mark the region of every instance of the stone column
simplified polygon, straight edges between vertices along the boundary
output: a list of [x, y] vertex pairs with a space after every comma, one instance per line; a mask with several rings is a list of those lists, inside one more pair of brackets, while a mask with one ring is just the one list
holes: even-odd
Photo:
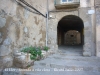
[[92, 48], [93, 41], [92, 38], [92, 29], [91, 16], [92, 15], [88, 14], [88, 11], [92, 9], [91, 8], [83, 7], [85, 8], [80, 8], [79, 11], [80, 15], [79, 13], [79, 17], [83, 20], [84, 28], [84, 39], [83, 52], [83, 56], [91, 56]]
[[49, 20], [48, 29], [48, 45], [51, 49], [56, 50], [58, 50], [57, 41], [57, 23], [58, 23], [56, 19], [51, 19]]
[[100, 7], [99, 7], [97, 8], [96, 9], [96, 56], [100, 57]]
[[[90, 13], [88, 12], [91, 11], [91, 7], [93, 6], [93, 2], [92, 3], [91, 2], [91, 0], [84, 0], [80, 0], [80, 13], [79, 11], [80, 15], [79, 13], [80, 19], [81, 17], [84, 23], [84, 41], [83, 52], [83, 56], [89, 56], [93, 55], [92, 51], [93, 53], [93, 47], [92, 49], [93, 45], [93, 40], [92, 36], [93, 38], [92, 25], [92, 18]], [[93, 0], [92, 0], [92, 1], [95, 1]]]
[[91, 56], [92, 46], [92, 39], [91, 34], [92, 36], [91, 27], [89, 26], [89, 22], [85, 22], [84, 25], [85, 27], [86, 25], [88, 26], [84, 28], [84, 41], [83, 52], [83, 56]]
[[100, 57], [100, 0], [95, 0], [96, 10], [96, 56]]

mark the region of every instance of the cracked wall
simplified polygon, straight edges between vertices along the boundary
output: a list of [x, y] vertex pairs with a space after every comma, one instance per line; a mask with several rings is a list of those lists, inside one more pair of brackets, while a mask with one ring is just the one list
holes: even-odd
[[[18, 51], [16, 50], [21, 50], [23, 47], [32, 46], [30, 45], [35, 46], [45, 46], [46, 27], [46, 18], [45, 18], [42, 16], [38, 14], [33, 13], [24, 8], [16, 3], [15, 0], [0, 0], [0, 63], [3, 63], [1, 64], [0, 64], [0, 68], [9, 67], [11, 67], [13, 64], [13, 52]], [[27, 0], [26, 1], [37, 9], [45, 15], [46, 11], [46, 0], [37, 1], [38, 0], [31, 0], [27, 1]], [[34, 10], [31, 11], [35, 12]], [[44, 3], [42, 2], [44, 1]]]

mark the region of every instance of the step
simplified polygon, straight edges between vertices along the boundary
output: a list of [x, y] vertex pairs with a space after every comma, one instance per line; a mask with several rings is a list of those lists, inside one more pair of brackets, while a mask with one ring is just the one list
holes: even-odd
[[25, 75], [100, 75], [100, 58], [98, 57], [93, 56], [91, 57], [75, 56], [71, 56], [63, 55], [59, 53], [55, 54], [49, 56], [45, 59], [39, 61], [35, 61], [33, 68], [35, 70], [31, 72], [26, 72]]
[[[34, 65], [34, 67], [35, 69], [40, 68], [46, 68], [59, 69], [64, 69], [69, 70], [70, 68], [73, 72], [75, 70], [84, 71], [95, 71], [100, 72], [100, 66], [96, 65], [91, 65], [93, 64], [89, 65], [81, 65], [84, 63], [80, 64], [71, 64], [65, 63], [67, 64], [54, 63], [48, 63], [42, 62], [37, 65], [40, 65], [35, 67]], [[76, 63], [76, 62], [75, 61], [75, 63]]]
[[65, 54], [66, 55], [59, 54], [55, 54], [50, 56], [47, 58], [51, 58], [49, 59], [54, 58], [56, 60], [57, 59], [61, 60], [59, 59], [68, 60], [83, 61], [89, 61], [94, 62], [92, 61], [96, 62], [100, 62], [100, 57], [91, 56], [91, 57], [78, 56], [68, 56]]
[[82, 51], [78, 50], [73, 51], [75, 50], [58, 50], [58, 52], [57, 53], [62, 55], [73, 56], [82, 56]]
[[81, 72], [72, 72], [74, 71], [69, 72], [63, 71], [64, 72], [58, 71], [57, 72], [53, 71], [54, 72], [48, 71], [50, 72], [31, 72], [23, 74], [25, 75], [100, 75], [100, 72], [83, 72], [85, 71]]
[[100, 58], [96, 57], [85, 57], [79, 56], [81, 57], [77, 56], [70, 56], [60, 57], [57, 53], [57, 56], [55, 53], [54, 55], [50, 56], [49, 57], [45, 59], [40, 61], [36, 61], [35, 64], [36, 65], [40, 65], [36, 67], [34, 68], [39, 68], [37, 67], [41, 66], [41, 68], [45, 67], [46, 68], [64, 68], [64, 69], [68, 68], [69, 70], [69, 68], [74, 69], [82, 69], [82, 71], [96, 71], [100, 72]]

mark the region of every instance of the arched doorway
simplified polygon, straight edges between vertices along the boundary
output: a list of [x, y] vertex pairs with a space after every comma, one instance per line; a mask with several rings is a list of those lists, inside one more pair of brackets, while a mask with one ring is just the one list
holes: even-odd
[[64, 17], [58, 22], [57, 31], [57, 39], [58, 47], [63, 46], [69, 46], [73, 47], [77, 46], [78, 48], [78, 46], [82, 48], [82, 47], [84, 43], [84, 25], [82, 19], [80, 17], [73, 15], [68, 15]]

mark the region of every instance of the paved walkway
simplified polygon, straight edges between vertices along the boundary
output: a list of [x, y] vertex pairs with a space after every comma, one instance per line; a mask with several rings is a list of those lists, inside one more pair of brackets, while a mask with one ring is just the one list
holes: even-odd
[[60, 50], [55, 54], [51, 55], [45, 59], [40, 61], [36, 61], [33, 67], [33, 70], [36, 70], [32, 72], [26, 72], [26, 74], [24, 75], [100, 75], [100, 58], [96, 57], [83, 57], [82, 54], [82, 47], [77, 47], [79, 46], [73, 47], [73, 48], [69, 46], [68, 48], [67, 46], [67, 48], [62, 46], [58, 49]]
[[59, 48], [59, 52], [62, 53], [66, 54], [64, 55], [73, 56], [82, 56], [83, 48], [81, 45], [73, 46], [66, 46], [63, 45], [58, 47]]

